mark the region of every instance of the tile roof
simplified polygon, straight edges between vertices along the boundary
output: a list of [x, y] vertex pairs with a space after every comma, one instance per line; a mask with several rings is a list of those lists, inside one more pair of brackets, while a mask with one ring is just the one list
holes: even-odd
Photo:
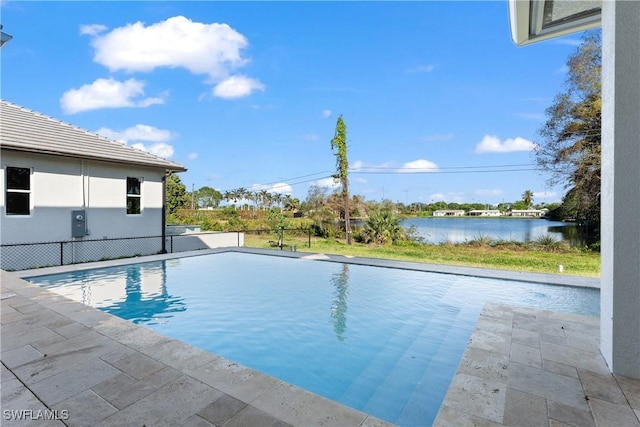
[[0, 146], [4, 149], [86, 159], [116, 163], [140, 165], [164, 169], [168, 171], [179, 172], [187, 170], [182, 165], [134, 148], [123, 143], [109, 139], [99, 135], [5, 101], [0, 99]]

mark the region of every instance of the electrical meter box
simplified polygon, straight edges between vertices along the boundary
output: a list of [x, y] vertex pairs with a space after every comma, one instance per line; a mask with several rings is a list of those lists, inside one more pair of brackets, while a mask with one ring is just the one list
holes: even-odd
[[85, 210], [73, 210], [71, 219], [72, 233], [72, 237], [84, 237], [86, 234], [86, 214]]

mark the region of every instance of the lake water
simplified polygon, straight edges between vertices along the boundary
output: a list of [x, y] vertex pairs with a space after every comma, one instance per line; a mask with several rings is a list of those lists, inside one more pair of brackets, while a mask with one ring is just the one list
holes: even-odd
[[551, 236], [558, 240], [568, 240], [572, 246], [582, 246], [584, 243], [575, 224], [571, 223], [529, 218], [477, 218], [429, 217], [424, 218], [411, 218], [401, 221], [404, 227], [414, 226], [419, 235], [423, 237], [427, 243], [439, 244], [443, 242], [460, 243], [484, 237], [488, 237], [494, 240], [514, 241], [521, 242], [532, 241], [542, 236]]

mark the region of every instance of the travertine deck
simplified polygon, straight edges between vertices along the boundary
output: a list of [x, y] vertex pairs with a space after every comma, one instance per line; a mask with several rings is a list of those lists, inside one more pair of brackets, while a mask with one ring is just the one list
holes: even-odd
[[[139, 426], [261, 426], [265, 425], [384, 426], [385, 422], [212, 354], [73, 301], [19, 279], [17, 274], [1, 272], [1, 339], [2, 425]], [[640, 426], [640, 381], [611, 375], [598, 350], [598, 319], [568, 314], [488, 304], [483, 311], [435, 422], [439, 426], [485, 425], [538, 426]], [[352, 262], [361, 264], [523, 280], [525, 273], [519, 273], [402, 263], [383, 260], [357, 259], [297, 253], [280, 253], [285, 256]], [[534, 280], [543, 282], [597, 285], [594, 280], [536, 274]], [[56, 416], [58, 420], [29, 419]], [[109, 264], [131, 262], [120, 260]]]
[[580, 426], [640, 427], [640, 381], [611, 374], [599, 350], [599, 318], [491, 304], [487, 304], [484, 308], [439, 412], [434, 425], [445, 426]]

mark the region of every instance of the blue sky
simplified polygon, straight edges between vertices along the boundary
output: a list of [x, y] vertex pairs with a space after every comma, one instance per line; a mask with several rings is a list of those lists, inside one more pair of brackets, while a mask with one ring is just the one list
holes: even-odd
[[548, 187], [546, 176], [536, 171], [532, 151], [544, 119], [544, 112], [564, 85], [567, 58], [581, 41], [578, 34], [518, 49], [510, 40], [507, 1], [435, 2], [15, 2], [2, 0], [2, 30], [15, 38], [2, 49], [2, 99], [176, 161], [189, 169], [179, 176], [188, 189], [209, 186], [223, 191], [241, 187], [282, 192], [304, 200], [311, 184], [331, 185], [336, 163], [330, 145], [338, 116], [343, 116], [347, 129], [351, 192], [372, 200], [388, 199], [405, 203], [436, 201], [494, 203], [519, 201], [525, 189], [534, 191], [534, 202], [554, 202], [562, 199], [563, 187]]

